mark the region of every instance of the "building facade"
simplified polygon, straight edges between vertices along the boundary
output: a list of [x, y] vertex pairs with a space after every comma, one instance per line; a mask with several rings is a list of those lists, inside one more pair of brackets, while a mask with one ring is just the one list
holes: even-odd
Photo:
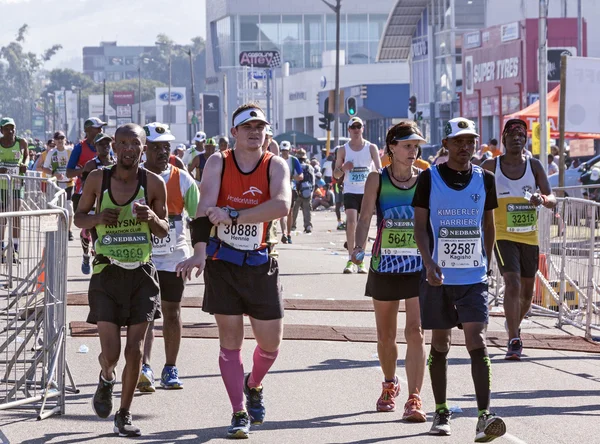
[[117, 46], [117, 42], [101, 42], [98, 47], [83, 47], [83, 72], [90, 77], [96, 82], [109, 81], [116, 81], [137, 78], [140, 54], [151, 52], [155, 46]]
[[[228, 133], [231, 113], [238, 105], [248, 100], [253, 100], [266, 107], [277, 133], [290, 129], [305, 132], [319, 138], [325, 134], [318, 126], [319, 110], [317, 103], [317, 94], [325, 89], [321, 87], [324, 78], [327, 90], [333, 88], [334, 82], [333, 64], [336, 41], [336, 16], [322, 1], [306, 2], [284, 2], [276, 0], [259, 0], [252, 2], [237, 0], [207, 0], [207, 91], [219, 93], [223, 98], [224, 106], [222, 124], [224, 133]], [[340, 35], [341, 62], [340, 85], [353, 86], [370, 83], [408, 83], [408, 71], [399, 74], [376, 63], [379, 43], [391, 9], [395, 0], [374, 0], [367, 2], [356, 0], [344, 0], [342, 4]], [[244, 51], [278, 51], [281, 64], [269, 72], [251, 67], [240, 67], [240, 54]]]

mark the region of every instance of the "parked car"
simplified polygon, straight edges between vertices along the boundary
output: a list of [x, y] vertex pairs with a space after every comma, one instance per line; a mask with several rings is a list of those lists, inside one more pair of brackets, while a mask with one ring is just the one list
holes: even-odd
[[[569, 169], [565, 170], [564, 183], [564, 187], [580, 186], [590, 181], [588, 179], [591, 173], [592, 168], [596, 167], [600, 169], [600, 154], [583, 163], [576, 169]], [[583, 193], [580, 187], [577, 189], [571, 189], [565, 190], [566, 196], [579, 198], [583, 198]], [[559, 175], [556, 174], [549, 177], [549, 183], [553, 189], [558, 187], [558, 181]]]

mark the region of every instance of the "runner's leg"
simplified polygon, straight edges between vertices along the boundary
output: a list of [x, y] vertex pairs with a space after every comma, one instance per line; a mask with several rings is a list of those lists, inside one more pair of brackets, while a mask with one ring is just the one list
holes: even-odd
[[[148, 328], [146, 332], [144, 344], [144, 348], [142, 364], [146, 365], [150, 365], [152, 349], [155, 337], [154, 332], [154, 321], [149, 323]], [[163, 309], [164, 307], [164, 302], [161, 302]], [[163, 327], [163, 337], [165, 332]]]
[[520, 309], [519, 326], [531, 308], [534, 289], [535, 283], [535, 278], [529, 278], [521, 277], [521, 286], [520, 305]]
[[215, 314], [215, 318], [218, 327], [220, 348], [219, 363], [222, 378], [226, 388], [232, 407], [233, 413], [239, 412], [245, 410], [243, 389], [244, 381], [244, 371], [241, 356], [241, 348], [243, 343], [244, 333], [243, 316], [239, 315], [223, 315]]
[[419, 298], [416, 297], [405, 300], [406, 312], [406, 323], [404, 333], [407, 343], [407, 350], [405, 360], [405, 368], [407, 376], [409, 395], [421, 393], [424, 377], [426, 357], [425, 345], [423, 331], [421, 328], [421, 324]]
[[451, 341], [451, 329], [445, 330], [432, 330], [431, 350], [428, 360], [428, 364], [432, 388], [436, 405], [436, 411], [443, 409], [448, 410], [447, 397], [447, 355], [450, 349]]
[[283, 319], [267, 320], [260, 320], [250, 317], [253, 332], [257, 342], [253, 358], [253, 366], [248, 381], [248, 387], [253, 388], [260, 387], [263, 379], [274, 362], [278, 354], [283, 334]]
[[346, 233], [348, 253], [349, 257], [350, 257], [354, 249], [355, 245], [355, 232], [357, 224], [358, 210], [354, 209], [346, 209], [345, 213], [346, 215]]
[[380, 301], [373, 298], [373, 303], [375, 314], [377, 333], [377, 348], [379, 360], [384, 376], [385, 382], [390, 382], [395, 381], [398, 352], [396, 340], [397, 330], [397, 319], [398, 315], [399, 301]]
[[181, 303], [162, 300], [161, 304], [163, 317], [163, 335], [165, 343], [165, 349], [166, 361], [165, 365], [170, 366], [175, 366], [176, 364], [178, 353], [180, 348], [182, 328], [181, 311]]
[[522, 310], [521, 303], [521, 276], [516, 272], [504, 272], [503, 277], [505, 283], [504, 306], [506, 320], [508, 331], [509, 340], [515, 338], [519, 338], [519, 327], [521, 320], [521, 314]]
[[489, 410], [491, 391], [491, 380], [492, 376], [491, 369], [491, 363], [488, 354], [485, 337], [485, 332], [486, 324], [478, 322], [467, 322], [462, 324], [466, 343], [466, 347], [471, 357], [471, 370], [474, 383], [478, 409], [480, 414], [484, 411]]
[[97, 324], [101, 347], [101, 352], [98, 358], [102, 371], [102, 377], [107, 381], [113, 380], [114, 376], [113, 374], [120, 356], [121, 348], [120, 327], [116, 324], [108, 322], [100, 321]]
[[120, 409], [129, 411], [138, 380], [142, 364], [144, 341], [149, 324], [148, 322], [141, 323], [128, 326], [127, 333], [127, 337], [125, 349], [125, 366], [122, 375], [122, 388]]

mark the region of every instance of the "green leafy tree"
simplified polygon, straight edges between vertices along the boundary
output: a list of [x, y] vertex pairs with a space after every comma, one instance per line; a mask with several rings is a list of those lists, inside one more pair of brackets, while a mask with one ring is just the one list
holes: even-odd
[[70, 89], [73, 87], [80, 88], [84, 90], [91, 88], [94, 84], [93, 80], [88, 76], [71, 69], [53, 69], [46, 75], [49, 82], [46, 86], [45, 92], [53, 92], [62, 89], [60, 88]]
[[26, 52], [23, 47], [28, 29], [28, 25], [24, 24], [19, 28], [15, 40], [0, 48], [0, 115], [7, 115], [15, 118], [19, 127], [24, 130], [31, 127], [31, 119], [33, 104], [41, 90], [41, 85], [36, 82], [40, 70], [45, 62], [51, 59], [62, 47], [61, 45], [54, 45], [45, 51], [41, 56], [31, 52]]

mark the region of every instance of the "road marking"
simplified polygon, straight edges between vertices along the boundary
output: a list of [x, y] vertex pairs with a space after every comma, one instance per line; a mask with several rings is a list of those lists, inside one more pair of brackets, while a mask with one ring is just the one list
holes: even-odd
[[516, 444], [527, 444], [526, 442], [508, 433], [506, 433], [503, 437], [512, 442]]

